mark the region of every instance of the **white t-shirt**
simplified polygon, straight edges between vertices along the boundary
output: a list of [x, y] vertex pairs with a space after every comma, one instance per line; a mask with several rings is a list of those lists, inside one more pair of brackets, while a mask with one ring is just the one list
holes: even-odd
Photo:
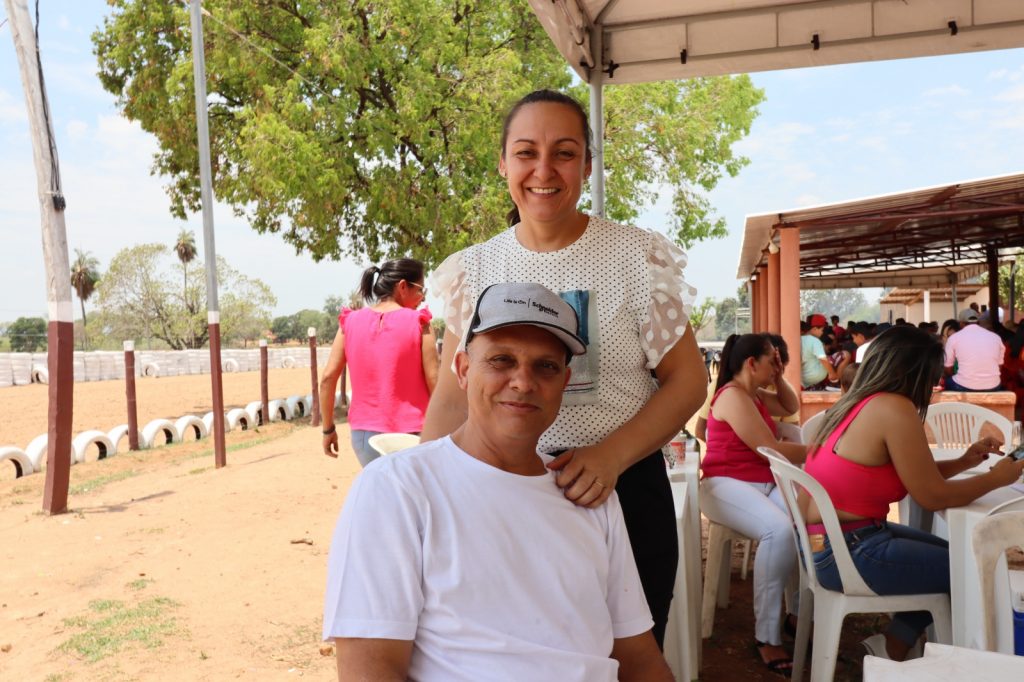
[[488, 285], [506, 282], [537, 282], [560, 294], [580, 315], [581, 335], [588, 344], [588, 354], [572, 359], [572, 374], [557, 421], [541, 436], [539, 448], [546, 452], [596, 443], [634, 416], [655, 392], [650, 372], [683, 335], [696, 293], [682, 278], [687, 255], [661, 234], [591, 216], [585, 233], [571, 245], [553, 252], [533, 252], [519, 244], [513, 226], [487, 241], [451, 255], [434, 273], [430, 287], [444, 297], [446, 327], [463, 342], [478, 297]]
[[566, 500], [550, 473], [535, 477], [510, 474], [471, 457], [446, 437], [371, 462], [350, 489], [335, 531], [329, 558], [323, 637], [387, 638], [415, 641], [408, 679], [425, 681], [534, 680], [616, 680], [618, 663], [609, 657], [614, 639], [639, 635], [653, 627], [615, 493], [598, 509], [581, 508]]
[[857, 347], [855, 355], [855, 362], [859, 363], [862, 362], [870, 345], [873, 340], [866, 340], [865, 343]]

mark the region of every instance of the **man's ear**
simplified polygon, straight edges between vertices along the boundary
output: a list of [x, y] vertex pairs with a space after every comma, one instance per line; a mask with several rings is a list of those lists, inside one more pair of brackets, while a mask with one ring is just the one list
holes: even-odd
[[465, 391], [468, 385], [467, 380], [467, 374], [470, 362], [470, 359], [467, 352], [463, 350], [457, 351], [454, 359], [455, 365], [455, 371], [458, 384], [461, 390]]

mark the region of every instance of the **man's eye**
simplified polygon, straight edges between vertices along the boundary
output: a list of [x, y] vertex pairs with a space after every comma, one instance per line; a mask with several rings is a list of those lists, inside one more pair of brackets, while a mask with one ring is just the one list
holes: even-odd
[[561, 367], [558, 363], [547, 361], [538, 363], [537, 368], [537, 372], [545, 376], [552, 376], [556, 375], [561, 371]]
[[506, 369], [514, 365], [514, 360], [508, 356], [496, 356], [489, 359], [488, 361], [491, 366], [500, 369]]

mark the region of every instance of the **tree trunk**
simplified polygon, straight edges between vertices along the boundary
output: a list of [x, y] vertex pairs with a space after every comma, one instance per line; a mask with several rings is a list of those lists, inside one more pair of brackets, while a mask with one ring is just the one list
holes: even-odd
[[84, 298], [79, 294], [81, 306], [82, 318], [82, 328], [83, 346], [83, 350], [88, 350], [88, 343], [86, 327], [86, 315], [84, 305]]

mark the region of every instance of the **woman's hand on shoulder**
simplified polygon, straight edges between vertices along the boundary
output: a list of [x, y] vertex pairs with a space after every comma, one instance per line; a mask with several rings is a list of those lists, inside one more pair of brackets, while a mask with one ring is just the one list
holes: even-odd
[[600, 444], [571, 449], [561, 454], [548, 464], [548, 468], [556, 473], [556, 484], [563, 490], [566, 497], [576, 505], [591, 508], [596, 508], [605, 502], [613, 491], [621, 472], [617, 458]]

